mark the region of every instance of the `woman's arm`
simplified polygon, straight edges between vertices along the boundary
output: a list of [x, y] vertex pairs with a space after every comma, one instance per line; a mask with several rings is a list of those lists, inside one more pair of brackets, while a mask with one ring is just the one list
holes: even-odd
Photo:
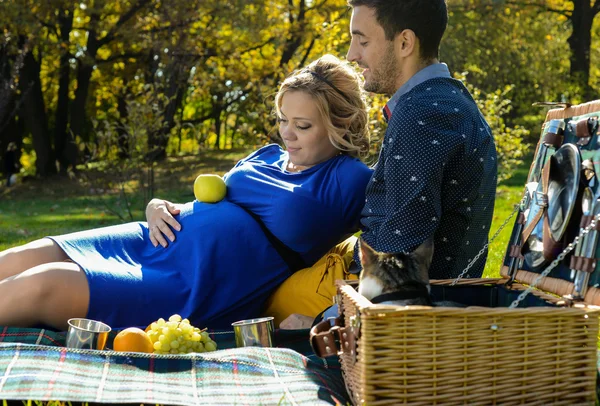
[[148, 204], [146, 210], [146, 217], [149, 229], [149, 235], [152, 243], [156, 248], [159, 244], [166, 248], [168, 245], [165, 235], [172, 243], [175, 239], [175, 235], [171, 229], [171, 227], [175, 230], [180, 231], [181, 227], [179, 223], [175, 220], [173, 216], [179, 214], [180, 210], [177, 205], [165, 200], [159, 199], [152, 199]]
[[296, 330], [297, 329], [306, 329], [311, 328], [315, 319], [316, 318], [300, 314], [292, 314], [289, 316], [280, 323], [280, 329]]

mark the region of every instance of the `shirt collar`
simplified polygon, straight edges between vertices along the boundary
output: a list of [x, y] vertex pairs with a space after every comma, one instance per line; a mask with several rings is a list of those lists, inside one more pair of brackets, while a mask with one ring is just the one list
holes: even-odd
[[443, 77], [447, 78], [451, 77], [448, 67], [445, 63], [434, 63], [420, 70], [401, 86], [390, 99], [384, 108], [383, 112], [386, 122], [391, 118], [393, 110], [401, 97], [418, 85], [430, 79]]

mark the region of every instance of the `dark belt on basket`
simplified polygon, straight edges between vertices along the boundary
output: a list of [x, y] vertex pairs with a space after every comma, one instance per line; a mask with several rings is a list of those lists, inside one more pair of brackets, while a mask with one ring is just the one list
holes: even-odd
[[272, 233], [255, 213], [242, 207], [260, 226], [266, 237], [287, 265], [290, 271], [294, 272], [307, 267], [306, 263], [300, 254], [287, 246]]
[[538, 223], [547, 212], [548, 200], [547, 196], [548, 192], [550, 169], [550, 162], [543, 167], [541, 179], [542, 189], [541, 203], [542, 207], [535, 215], [523, 231], [521, 238], [521, 240], [524, 244], [526, 242], [531, 234]]
[[324, 320], [312, 327], [310, 334], [310, 343], [314, 353], [321, 358], [339, 355], [341, 351], [355, 355], [356, 341], [356, 335], [354, 331], [355, 327], [345, 327], [341, 316], [334, 319], [334, 325], [330, 325], [330, 319]]

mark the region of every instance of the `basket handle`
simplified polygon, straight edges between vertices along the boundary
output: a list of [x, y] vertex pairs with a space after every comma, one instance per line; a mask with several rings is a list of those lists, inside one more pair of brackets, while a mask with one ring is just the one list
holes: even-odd
[[[353, 328], [348, 328], [344, 326], [344, 322], [342, 317], [325, 319], [312, 327], [310, 333], [310, 343], [314, 353], [320, 358], [341, 355], [343, 352], [354, 353], [356, 342]], [[333, 320], [333, 327], [331, 324], [330, 320]]]

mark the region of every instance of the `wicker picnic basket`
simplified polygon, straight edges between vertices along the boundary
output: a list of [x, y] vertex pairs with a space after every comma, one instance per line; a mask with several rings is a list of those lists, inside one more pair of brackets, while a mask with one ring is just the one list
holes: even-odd
[[[431, 280], [432, 292], [436, 300], [451, 300], [466, 304], [467, 308], [412, 306], [407, 307], [374, 305], [356, 291], [357, 282], [337, 281], [340, 315], [334, 328], [317, 331], [326, 344], [334, 346], [321, 348], [339, 355], [347, 388], [355, 404], [380, 405], [489, 405], [556, 404], [567, 405], [594, 404], [596, 397], [598, 323], [600, 291], [597, 287], [600, 276], [593, 277], [584, 301], [569, 300], [574, 285], [563, 276], [570, 266], [561, 264], [555, 272], [540, 278], [540, 270], [534, 271], [519, 268], [509, 276], [507, 266], [503, 265], [500, 279]], [[564, 119], [600, 110], [600, 102], [550, 111], [547, 118]], [[526, 296], [521, 294], [535, 281], [537, 288]], [[518, 299], [519, 308], [507, 308]], [[600, 251], [596, 251], [595, 258], [600, 257]], [[510, 261], [507, 253], [505, 264]]]
[[[596, 372], [596, 345], [598, 326], [597, 311], [584, 306], [568, 308], [538, 307], [519, 309], [476, 307], [461, 308], [439, 307], [405, 307], [374, 305], [357, 293], [354, 287], [343, 281], [337, 281], [346, 327], [345, 334], [359, 336], [355, 348], [346, 345], [340, 356], [345, 382], [355, 404], [380, 405], [459, 405], [594, 404]], [[461, 287], [502, 288], [507, 280], [501, 279], [475, 279], [463, 282]], [[555, 297], [534, 291], [535, 297], [556, 301]], [[524, 286], [514, 283], [510, 289], [515, 292], [523, 290]], [[451, 281], [433, 281], [438, 286], [450, 285]]]

